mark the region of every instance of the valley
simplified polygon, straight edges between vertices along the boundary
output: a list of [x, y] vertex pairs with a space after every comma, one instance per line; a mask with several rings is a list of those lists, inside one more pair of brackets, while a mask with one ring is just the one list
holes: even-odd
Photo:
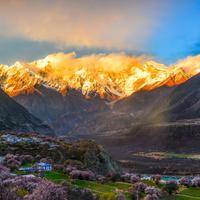
[[[199, 85], [200, 83], [199, 74], [181, 85], [173, 87], [163, 87], [150, 91], [144, 91], [136, 93], [129, 97], [113, 103], [95, 96], [90, 99], [86, 99], [77, 91], [69, 91], [68, 95], [64, 96], [49, 88], [39, 87], [34, 93], [21, 95], [14, 97], [16, 101], [26, 107], [34, 115], [42, 118], [57, 134], [62, 135], [73, 140], [77, 138], [94, 139], [104, 146], [113, 157], [118, 160], [128, 160], [135, 165], [138, 170], [147, 170], [148, 166], [151, 165], [151, 172], [168, 173], [176, 173], [184, 171], [187, 173], [199, 173], [197, 167], [199, 162], [195, 159], [183, 158], [166, 158], [162, 160], [140, 156], [132, 156], [140, 152], [149, 153], [159, 151], [169, 154], [194, 154], [199, 152], [199, 144], [200, 140], [199, 133], [200, 127], [199, 116]], [[185, 167], [185, 163], [190, 159], [190, 168]], [[54, 102], [60, 102], [55, 107]], [[55, 118], [48, 118], [51, 116]], [[40, 107], [39, 105], [45, 105]]]
[[[66, 94], [61, 93], [56, 89], [43, 82], [37, 81], [30, 88], [28, 93], [20, 93], [13, 96], [8, 96], [2, 89], [0, 97], [2, 106], [0, 118], [2, 121], [0, 136], [0, 152], [1, 156], [5, 157], [10, 154], [16, 157], [19, 155], [31, 155], [38, 161], [38, 157], [47, 163], [53, 163], [54, 168], [53, 172], [45, 173], [44, 178], [51, 181], [58, 183], [65, 181], [72, 183], [72, 187], [77, 187], [81, 189], [87, 188], [94, 194], [101, 195], [105, 195], [104, 199], [112, 198], [116, 195], [124, 194], [126, 199], [130, 199], [132, 194], [129, 189], [136, 186], [125, 181], [121, 178], [113, 180], [108, 179], [110, 173], [121, 176], [125, 173], [137, 174], [143, 177], [142, 181], [146, 184], [145, 177], [151, 180], [151, 176], [158, 174], [163, 177], [164, 184], [174, 180], [179, 183], [179, 179], [190, 177], [197, 178], [200, 173], [200, 157], [199, 153], [200, 135], [200, 92], [199, 88], [200, 80], [200, 76], [196, 75], [183, 83], [170, 87], [166, 85], [148, 91], [142, 90], [134, 93], [125, 98], [112, 100], [114, 97], [104, 98], [94, 91], [83, 95], [80, 89], [69, 89]], [[93, 172], [96, 177], [105, 176], [107, 182], [100, 186], [98, 180], [83, 180], [82, 175], [75, 181], [65, 174], [63, 170], [69, 165], [83, 171], [76, 172], [82, 174]], [[23, 174], [19, 169], [20, 164], [16, 173], [19, 178], [24, 175], [42, 176], [37, 171], [33, 173]], [[175, 199], [188, 197], [187, 194], [182, 193], [182, 186], [178, 185], [179, 189]], [[33, 163], [28, 163], [28, 168], [34, 167]], [[166, 195], [164, 189], [160, 188], [165, 197]], [[57, 170], [57, 166], [60, 166], [61, 171]], [[142, 195], [147, 195], [143, 190]], [[28, 71], [26, 75], [30, 78]], [[169, 177], [165, 181], [164, 177]], [[151, 181], [149, 186], [153, 186]], [[22, 168], [27, 166], [21, 165]], [[196, 198], [191, 196], [191, 199]], [[154, 185], [155, 189], [158, 187]], [[22, 162], [18, 160], [16, 162]]]
[[0, 200], [200, 200], [200, 28], [200, 1], [196, 0], [122, 0], [0, 0]]

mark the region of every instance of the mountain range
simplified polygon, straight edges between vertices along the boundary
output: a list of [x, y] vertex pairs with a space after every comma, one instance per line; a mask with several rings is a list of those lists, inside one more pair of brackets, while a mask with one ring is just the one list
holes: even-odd
[[[138, 151], [170, 151], [193, 152], [198, 151], [199, 138], [200, 96], [199, 88], [200, 80], [200, 74], [195, 75], [198, 71], [198, 64], [194, 69], [194, 73], [186, 74], [187, 67], [177, 65], [168, 69], [155, 63], [148, 62], [143, 65], [139, 64], [130, 68], [128, 64], [126, 73], [122, 72], [118, 73], [102, 71], [100, 78], [106, 79], [103, 82], [98, 79], [98, 84], [92, 78], [99, 73], [91, 71], [87, 68], [78, 69], [70, 75], [71, 79], [67, 76], [70, 71], [67, 67], [65, 76], [63, 76], [58, 69], [62, 69], [53, 62], [57, 57], [55, 56], [51, 63], [46, 59], [27, 64], [17, 63], [11, 67], [1, 66], [1, 84], [4, 89], [12, 98], [1, 91], [1, 129], [28, 130], [43, 132], [54, 130], [55, 134], [78, 138], [93, 138], [108, 148], [115, 155], [122, 158]], [[127, 89], [124, 91], [129, 96], [115, 96], [123, 89]], [[67, 77], [70, 85], [71, 82], [73, 87], [64, 84]], [[128, 153], [120, 155], [122, 149]], [[96, 93], [94, 88], [97, 88]]]
[[41, 85], [37, 87], [33, 93], [29, 94], [21, 94], [13, 98], [18, 102], [24, 106], [28, 111], [48, 124], [57, 134], [70, 136], [96, 139], [117, 154], [120, 148], [124, 145], [124, 149], [128, 149], [132, 151], [145, 150], [151, 149], [156, 150], [160, 150], [187, 151], [192, 152], [198, 148], [199, 141], [200, 115], [200, 75], [196, 75], [186, 82], [180, 85], [171, 87], [165, 86], [149, 91], [140, 91], [126, 98], [116, 101], [108, 101], [99, 97], [98, 95], [94, 94], [88, 100], [83, 96], [80, 91], [74, 90], [70, 90], [65, 97], [55, 90]]

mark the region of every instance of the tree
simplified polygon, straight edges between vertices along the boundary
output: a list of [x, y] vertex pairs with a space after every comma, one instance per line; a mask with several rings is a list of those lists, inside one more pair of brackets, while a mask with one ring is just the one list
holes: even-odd
[[46, 181], [47, 182], [42, 182], [44, 183], [39, 186], [32, 194], [25, 198], [25, 200], [67, 200], [67, 188], [66, 190], [63, 186], [54, 184]]
[[133, 174], [127, 173], [123, 174], [121, 177], [122, 181], [129, 182], [132, 175]]
[[170, 195], [174, 194], [174, 192], [175, 194], [178, 189], [178, 185], [176, 181], [168, 181], [164, 187], [163, 190], [165, 191]]
[[135, 191], [135, 195], [137, 200], [139, 200], [140, 197], [142, 193], [144, 193], [147, 186], [147, 185], [141, 182], [136, 182], [138, 183], [135, 183], [133, 192], [134, 191]]
[[147, 195], [145, 199], [145, 200], [149, 199], [147, 200], [159, 200], [160, 199], [162, 195], [161, 194], [161, 190], [157, 188], [153, 187], [147, 187], [145, 190], [145, 192]]
[[195, 187], [200, 187], [200, 177], [195, 177], [192, 181], [192, 186]]
[[34, 159], [32, 155], [21, 155], [20, 158], [20, 160], [23, 164], [28, 163], [32, 163]]
[[139, 182], [141, 180], [139, 176], [135, 175], [131, 175], [130, 179], [131, 183], [134, 183], [132, 184]]
[[160, 198], [155, 195], [148, 195], [143, 199], [146, 200], [160, 200]]
[[184, 177], [180, 179], [179, 182], [180, 184], [184, 186], [189, 187], [192, 185], [192, 181], [188, 178]]
[[102, 175], [97, 175], [96, 178], [97, 181], [103, 184], [104, 183], [106, 182], [106, 177]]
[[151, 176], [151, 180], [153, 180], [157, 186], [159, 184], [162, 177], [161, 175], [157, 174], [158, 175], [153, 175]]
[[106, 177], [107, 177], [108, 180], [113, 181], [118, 181], [122, 178], [121, 177], [119, 173], [112, 172], [109, 172]]
[[116, 200], [126, 200], [126, 198], [124, 194], [123, 195], [122, 191], [118, 191], [116, 196]]
[[10, 177], [10, 170], [6, 167], [0, 164], [0, 180], [3, 180]]
[[76, 170], [74, 170], [70, 172], [70, 176], [72, 179], [76, 179], [89, 180], [95, 180], [95, 174], [91, 171], [87, 170], [89, 171], [84, 170], [86, 171]]
[[21, 162], [13, 158], [8, 160], [7, 161], [7, 165], [6, 163], [7, 167], [8, 167], [12, 170], [18, 169], [21, 165]]

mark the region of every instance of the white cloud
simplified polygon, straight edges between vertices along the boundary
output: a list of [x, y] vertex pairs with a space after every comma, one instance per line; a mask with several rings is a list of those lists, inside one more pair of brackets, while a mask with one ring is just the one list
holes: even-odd
[[145, 42], [152, 33], [156, 25], [160, 23], [162, 16], [166, 14], [168, 5], [166, 1], [154, 0], [59, 0], [55, 1], [51, 0], [36, 0], [32, 1], [26, 0], [10, 0], [6, 1], [0, 1], [0, 35], [11, 37], [22, 37], [39, 41], [48, 41], [57, 43], [58, 45], [79, 47], [84, 46], [88, 47], [113, 48], [125, 48], [141, 50]]

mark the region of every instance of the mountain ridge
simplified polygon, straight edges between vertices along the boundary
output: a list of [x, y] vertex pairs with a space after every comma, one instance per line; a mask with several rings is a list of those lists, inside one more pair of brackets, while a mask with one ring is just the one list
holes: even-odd
[[[187, 104], [185, 109], [179, 108], [179, 111], [172, 109], [185, 105], [182, 102], [189, 101], [196, 96], [197, 102], [199, 98], [198, 93], [199, 74], [195, 76], [186, 82], [178, 86], [170, 87], [164, 86], [151, 91], [142, 91], [135, 93], [131, 96], [121, 100], [117, 101], [111, 106], [104, 100], [97, 96], [88, 100], [79, 92], [74, 90], [69, 91], [69, 94], [65, 96], [60, 95], [57, 91], [54, 91], [46, 87], [47, 96], [49, 101], [51, 94], [52, 96], [52, 102], [47, 101], [43, 102], [43, 106], [45, 104], [49, 106], [46, 110], [51, 109], [54, 102], [59, 102], [57, 105], [61, 106], [61, 110], [58, 106], [60, 112], [59, 117], [55, 117], [53, 123], [59, 122], [60, 127], [62, 123], [62, 118], [66, 118], [66, 122], [64, 123], [67, 127], [67, 121], [69, 122], [72, 118], [83, 115], [78, 121], [79, 125], [86, 123], [87, 125], [87, 121], [95, 121], [105, 124], [109, 121], [109, 124], [117, 118], [118, 123], [115, 123], [117, 126], [124, 123], [125, 127], [128, 122], [130, 125], [130, 119], [137, 124], [142, 122], [143, 124], [148, 123], [158, 122], [167, 121], [165, 122], [186, 118], [184, 112], [187, 112], [186, 116], [190, 117], [188, 108]], [[37, 108], [32, 103], [31, 107], [28, 103], [32, 100], [32, 95], [36, 95], [36, 93], [27, 95], [21, 95], [14, 98], [36, 116], [42, 116], [42, 115], [39, 109], [36, 113]], [[89, 132], [93, 131], [95, 134], [95, 124], [91, 125], [90, 126]], [[185, 97], [184, 87], [189, 88], [188, 96], [189, 97]], [[199, 116], [193, 109], [191, 115], [197, 117]], [[84, 132], [86, 131], [80, 131], [80, 129], [76, 129], [77, 125], [74, 132]], [[36, 104], [40, 104], [36, 96]], [[38, 89], [42, 94], [43, 89]], [[189, 94], [193, 90], [195, 91], [190, 95]], [[65, 128], [60, 132], [64, 133]], [[52, 114], [56, 116], [54, 112], [50, 112]], [[56, 96], [56, 100], [55, 100], [53, 96]], [[180, 93], [180, 96], [175, 95]], [[46, 121], [45, 118], [44, 116], [43, 120]], [[112, 124], [109, 129], [111, 130]], [[184, 114], [184, 116], [180, 116]], [[86, 133], [87, 135], [87, 128]]]
[[34, 116], [28, 112], [25, 108], [16, 102], [0, 89], [0, 130], [8, 130], [24, 132], [28, 132], [33, 131], [40, 132], [44, 134], [48, 134], [52, 135], [53, 134], [53, 130], [51, 129], [39, 119]]
[[169, 86], [179, 85], [199, 73], [198, 56], [189, 57], [173, 65], [167, 66], [148, 59], [143, 56], [130, 56], [123, 54], [103, 54], [79, 57], [78, 59], [74, 53], [63, 54], [65, 53], [50, 54], [45, 58], [28, 63], [23, 63], [17, 62], [13, 65], [9, 66], [5, 65], [0, 65], [0, 76], [3, 78], [0, 83], [6, 92], [11, 96], [16, 96], [21, 94], [34, 92], [36, 86], [43, 84], [55, 89], [65, 95], [69, 90], [73, 89], [81, 91], [83, 95], [89, 98], [91, 93], [96, 93], [103, 98], [110, 100], [122, 99], [130, 96], [134, 93], [140, 91], [145, 90], [149, 91], [164, 85]]

